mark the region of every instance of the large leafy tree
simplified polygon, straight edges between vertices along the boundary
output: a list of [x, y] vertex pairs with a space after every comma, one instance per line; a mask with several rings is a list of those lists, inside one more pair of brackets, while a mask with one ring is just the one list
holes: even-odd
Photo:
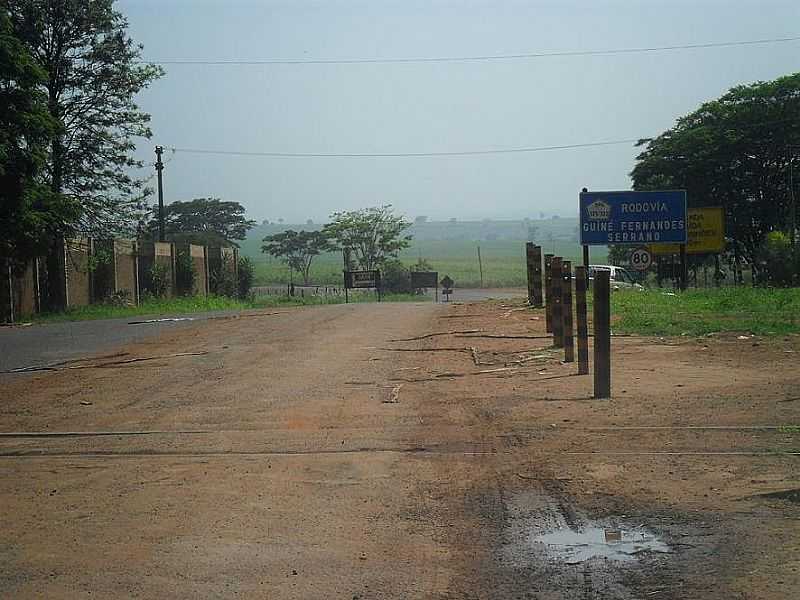
[[54, 236], [67, 232], [76, 215], [75, 206], [62, 196], [53, 193], [38, 180], [46, 162], [48, 144], [59, 129], [47, 110], [47, 100], [40, 87], [46, 76], [42, 69], [36, 65], [24, 46], [13, 33], [10, 20], [6, 11], [0, 8], [0, 202], [2, 217], [0, 221], [0, 255], [20, 265], [43, 251]]
[[334, 249], [328, 236], [324, 231], [298, 231], [289, 230], [266, 237], [263, 240], [262, 252], [285, 260], [291, 270], [302, 274], [304, 284], [308, 285], [310, 280], [309, 275], [312, 262], [315, 257], [323, 253]]
[[[792, 236], [792, 190], [790, 186], [792, 161], [796, 172], [800, 163], [800, 72], [771, 81], [734, 87], [718, 99], [704, 104], [697, 110], [679, 119], [675, 126], [653, 139], [640, 142], [644, 147], [631, 174], [636, 189], [685, 188], [690, 206], [721, 206], [725, 207], [727, 234], [733, 239], [737, 251], [754, 263], [767, 233], [784, 230]], [[794, 178], [794, 196], [798, 195], [799, 177]]]
[[[217, 241], [244, 240], [248, 230], [254, 226], [257, 222], [245, 218], [245, 209], [240, 203], [232, 201], [223, 201], [217, 198], [200, 198], [189, 201], [176, 201], [164, 207], [165, 232], [167, 235], [184, 234], [192, 234], [199, 235], [198, 241], [202, 243], [213, 243]], [[148, 227], [152, 232], [156, 232], [158, 228], [157, 211], [151, 220]]]
[[360, 210], [334, 213], [331, 217], [331, 222], [325, 226], [325, 231], [337, 244], [341, 248], [353, 253], [360, 267], [367, 270], [371, 270], [380, 267], [387, 258], [395, 257], [399, 251], [409, 246], [412, 236], [404, 233], [412, 224], [406, 218], [393, 212], [391, 205], [384, 205]]
[[46, 93], [48, 110], [60, 127], [51, 142], [47, 160], [46, 181], [52, 192], [79, 200], [81, 210], [79, 225], [83, 231], [101, 230], [105, 234], [131, 226], [135, 211], [140, 209], [145, 195], [144, 182], [130, 174], [145, 165], [132, 156], [136, 137], [150, 138], [149, 115], [140, 110], [134, 101], [135, 95], [163, 73], [160, 67], [140, 62], [140, 48], [127, 35], [127, 21], [113, 6], [113, 0], [0, 0], [0, 4], [9, 12], [16, 35], [24, 42], [33, 58], [46, 75], [41, 87]]

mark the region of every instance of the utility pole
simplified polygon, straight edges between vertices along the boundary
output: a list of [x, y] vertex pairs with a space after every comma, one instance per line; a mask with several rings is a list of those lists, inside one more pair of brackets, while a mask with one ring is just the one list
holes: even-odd
[[796, 245], [796, 231], [797, 227], [796, 206], [793, 175], [794, 152], [798, 147], [790, 146], [789, 169], [790, 207], [790, 235], [791, 247], [794, 249]]
[[477, 256], [479, 265], [480, 283], [480, 287], [483, 288], [483, 273], [481, 256], [480, 245], [478, 245], [477, 248]]
[[158, 201], [158, 238], [159, 242], [165, 242], [165, 237], [164, 212], [163, 191], [162, 174], [164, 166], [161, 158], [163, 153], [163, 146], [156, 146], [155, 151], [157, 159], [155, 165], [157, 173]]

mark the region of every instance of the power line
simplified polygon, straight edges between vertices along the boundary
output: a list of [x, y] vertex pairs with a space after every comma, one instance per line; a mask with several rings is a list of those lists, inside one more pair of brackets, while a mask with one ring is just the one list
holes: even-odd
[[236, 151], [188, 148], [171, 148], [173, 152], [180, 153], [264, 157], [289, 158], [404, 158], [427, 157], [448, 157], [524, 153], [576, 149], [635, 143], [641, 140], [637, 138], [562, 145], [497, 149], [487, 149], [464, 151], [418, 152], [394, 153], [308, 153]]
[[669, 51], [718, 48], [772, 44], [800, 41], [800, 36], [792, 36], [749, 40], [715, 42], [647, 47], [546, 52], [496, 55], [452, 56], [436, 57], [326, 59], [305, 59], [299, 58], [281, 59], [225, 60], [164, 60], [142, 61], [149, 64], [172, 65], [205, 65], [214, 66], [237, 65], [338, 65], [361, 64], [430, 63], [503, 61], [563, 57], [598, 56], [661, 52]]

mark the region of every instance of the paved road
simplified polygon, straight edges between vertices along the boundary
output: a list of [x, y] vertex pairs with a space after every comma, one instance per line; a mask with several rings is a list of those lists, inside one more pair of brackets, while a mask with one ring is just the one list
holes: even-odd
[[[185, 328], [209, 319], [238, 315], [241, 311], [215, 311], [207, 313], [138, 316], [123, 318], [36, 324], [25, 327], [0, 327], [0, 372], [30, 366], [41, 366], [62, 361], [86, 357], [112, 350], [121, 346], [150, 338], [156, 338], [165, 333]], [[169, 320], [153, 323], [130, 324], [151, 319], [180, 319], [176, 321]]]
[[[0, 372], [31, 366], [39, 366], [67, 360], [71, 360], [109, 351], [119, 346], [159, 336], [164, 333], [182, 329], [209, 318], [241, 314], [237, 311], [216, 311], [218, 312], [152, 316], [138, 316], [129, 318], [38, 324], [28, 327], [0, 327]], [[526, 291], [517, 289], [457, 289], [452, 298], [453, 302], [472, 301], [495, 298], [525, 297]], [[167, 318], [188, 319], [184, 321], [129, 325], [131, 321]]]

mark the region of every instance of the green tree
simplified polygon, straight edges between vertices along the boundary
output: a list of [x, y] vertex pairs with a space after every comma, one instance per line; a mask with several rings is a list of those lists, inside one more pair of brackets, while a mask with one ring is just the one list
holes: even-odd
[[631, 174], [635, 188], [640, 190], [672, 188], [686, 189], [690, 206], [724, 206], [726, 213], [726, 229], [738, 252], [754, 264], [766, 235], [772, 231], [785, 231], [791, 236], [792, 191], [790, 187], [791, 161], [797, 158], [800, 147], [800, 72], [770, 81], [734, 87], [718, 99], [704, 104], [697, 110], [679, 119], [675, 126], [651, 140], [642, 140], [639, 144], [644, 147]]
[[0, 221], [0, 256], [13, 259], [19, 265], [44, 251], [53, 237], [67, 233], [76, 213], [74, 205], [60, 195], [54, 194], [40, 180], [46, 161], [48, 144], [59, 128], [47, 110], [47, 100], [40, 87], [46, 76], [42, 69], [36, 65], [21, 42], [13, 33], [10, 20], [5, 9], [0, 9], [0, 204], [3, 217]]
[[396, 256], [399, 251], [409, 246], [412, 236], [403, 234], [412, 224], [405, 217], [394, 214], [390, 204], [361, 210], [335, 213], [331, 216], [332, 222], [325, 226], [325, 230], [331, 239], [335, 240], [340, 248], [349, 249], [353, 252], [360, 268], [370, 270], [380, 267], [387, 258]]
[[[256, 222], [245, 218], [245, 208], [237, 202], [221, 200], [217, 198], [200, 198], [189, 201], [176, 201], [164, 207], [165, 234], [196, 234], [193, 238], [197, 243], [208, 244], [245, 239], [248, 230], [255, 226]], [[158, 216], [156, 208], [154, 214], [148, 225], [148, 229], [154, 234], [158, 229]]]
[[309, 275], [312, 262], [314, 258], [324, 252], [330, 251], [334, 249], [327, 234], [323, 231], [298, 231], [288, 230], [283, 232], [263, 238], [262, 252], [284, 260], [291, 270], [301, 273], [305, 285], [309, 284]]
[[0, 0], [0, 5], [8, 10], [15, 31], [35, 61], [47, 75], [41, 87], [47, 95], [48, 111], [61, 127], [50, 143], [46, 181], [53, 193], [75, 199], [80, 205], [80, 227], [86, 231], [100, 229], [104, 231], [128, 229], [146, 194], [143, 181], [132, 176], [130, 172], [145, 165], [132, 157], [136, 137], [150, 138], [149, 117], [134, 102], [135, 95], [164, 73], [160, 67], [140, 62], [141, 46], [135, 44], [127, 35], [127, 22], [123, 15], [113, 9], [113, 0]]

